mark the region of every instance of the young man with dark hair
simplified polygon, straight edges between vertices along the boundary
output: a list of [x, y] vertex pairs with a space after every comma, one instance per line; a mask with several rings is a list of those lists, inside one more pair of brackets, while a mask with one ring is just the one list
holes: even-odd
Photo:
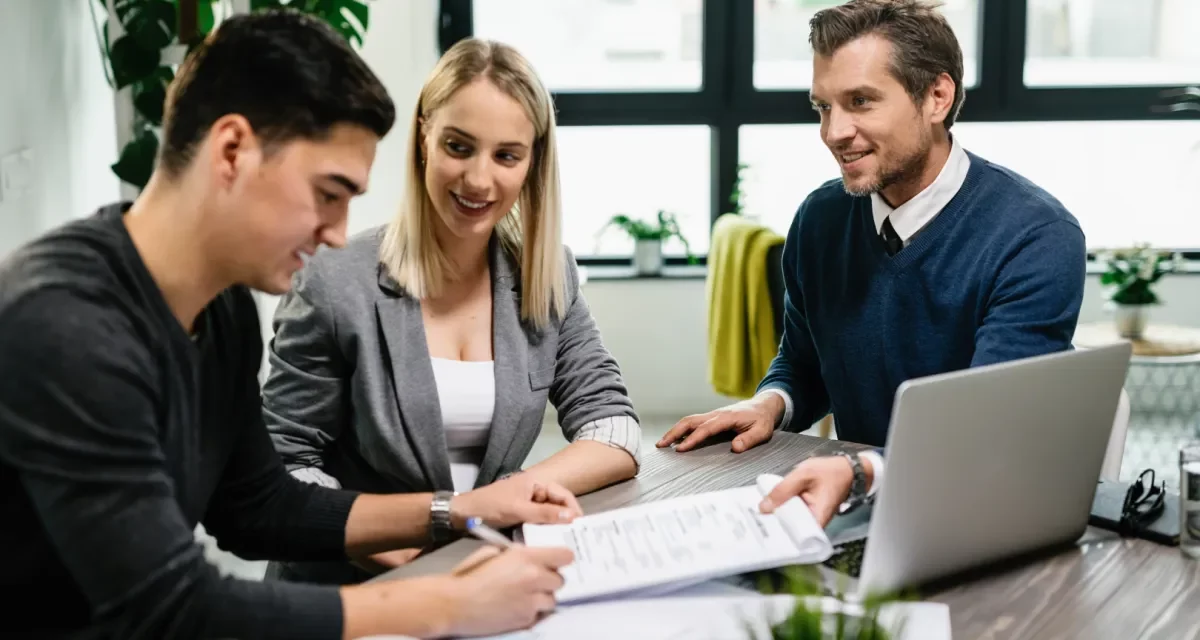
[[529, 625], [553, 604], [562, 566], [573, 558], [567, 549], [483, 551], [449, 575], [347, 587], [222, 579], [192, 535], [200, 522], [228, 549], [250, 559], [341, 560], [454, 536], [464, 517], [502, 509], [529, 521], [554, 522], [578, 513], [578, 502], [561, 487], [512, 480], [439, 502], [431, 494], [365, 495], [304, 484], [285, 473], [262, 422], [258, 380], [263, 347], [252, 289], [278, 294], [288, 289], [292, 275], [320, 245], [342, 246], [349, 200], [365, 190], [377, 143], [394, 124], [394, 103], [366, 65], [329, 26], [294, 12], [280, 11], [230, 18], [184, 63], [168, 94], [162, 147], [155, 174], [136, 202], [111, 205], [36, 239], [0, 264], [0, 561], [0, 618], [6, 633], [78, 638], [339, 638], [391, 633], [423, 637], [501, 632]]
[[[785, 324], [780, 350], [754, 398], [680, 421], [658, 444], [685, 451], [714, 434], [734, 429], [733, 451], [742, 452], [769, 439], [776, 428], [805, 429], [832, 410], [840, 439], [883, 447], [886, 442], [895, 390], [908, 379], [1069, 349], [1081, 305], [1086, 265], [1085, 238], [1076, 220], [1053, 196], [1015, 173], [966, 151], [949, 131], [964, 101], [962, 51], [952, 30], [935, 6], [915, 0], [854, 0], [815, 14], [809, 39], [815, 51], [811, 106], [819, 113], [821, 135], [843, 174], [810, 194], [795, 216], [784, 248]], [[856, 456], [813, 458], [801, 463], [763, 502], [765, 511], [799, 494], [824, 525], [839, 509], [850, 510], [874, 493], [883, 476], [882, 450]]]

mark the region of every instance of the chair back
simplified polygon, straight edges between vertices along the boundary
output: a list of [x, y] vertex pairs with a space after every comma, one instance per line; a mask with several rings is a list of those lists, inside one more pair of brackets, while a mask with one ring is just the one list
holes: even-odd
[[773, 247], [767, 253], [767, 262], [764, 266], [767, 271], [769, 288], [773, 312], [775, 328], [775, 336], [777, 342], [782, 339], [784, 316], [784, 280], [782, 266], [782, 256], [784, 245], [780, 244]]

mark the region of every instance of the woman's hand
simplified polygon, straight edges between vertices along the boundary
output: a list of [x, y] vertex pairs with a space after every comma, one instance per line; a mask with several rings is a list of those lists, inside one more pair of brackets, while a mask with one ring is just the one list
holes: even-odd
[[466, 519], [479, 516], [488, 525], [497, 528], [504, 528], [525, 523], [547, 524], [566, 523], [583, 514], [575, 495], [557, 483], [540, 481], [528, 474], [520, 473], [491, 484], [457, 496], [451, 500], [451, 513], [455, 528], [464, 530]]

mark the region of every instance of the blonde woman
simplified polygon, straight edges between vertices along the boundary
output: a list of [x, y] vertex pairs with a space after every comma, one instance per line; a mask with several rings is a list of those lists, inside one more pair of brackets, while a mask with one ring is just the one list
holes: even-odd
[[[640, 429], [616, 362], [605, 348], [579, 288], [576, 266], [560, 240], [561, 215], [554, 115], [549, 93], [521, 54], [502, 44], [469, 38], [446, 51], [419, 95], [409, 145], [406, 200], [392, 223], [352, 238], [344, 250], [322, 252], [311, 259], [277, 309], [270, 352], [271, 371], [264, 388], [264, 415], [277, 450], [292, 474], [312, 482], [370, 492], [437, 491], [455, 520], [476, 515], [499, 527], [569, 518], [579, 509], [573, 497], [634, 476], [638, 469]], [[517, 474], [540, 432], [547, 403], [554, 404], [568, 447]], [[353, 567], [294, 564], [271, 568], [276, 577], [323, 582], [352, 582], [370, 574]], [[401, 551], [369, 558], [370, 569], [394, 566], [412, 556]], [[532, 491], [567, 494], [569, 509], [551, 496], [545, 506], [528, 502]]]

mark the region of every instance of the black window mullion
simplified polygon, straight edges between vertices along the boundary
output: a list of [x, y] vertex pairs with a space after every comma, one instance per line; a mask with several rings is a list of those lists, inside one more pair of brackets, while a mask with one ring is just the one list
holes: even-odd
[[[1007, 46], [1011, 22], [1011, 5], [1023, 4], [1024, 0], [983, 0], [978, 17], [980, 41], [977, 59], [979, 64], [977, 86], [967, 89], [967, 98], [958, 118], [963, 121], [986, 119], [992, 114], [998, 117], [1004, 112], [1004, 100], [1008, 92], [1007, 73], [1014, 61], [1007, 56], [1010, 52]], [[1023, 51], [1021, 57], [1017, 64], [1023, 62]]]
[[437, 29], [438, 37], [439, 51], [444, 52], [458, 41], [471, 37], [474, 31], [473, 24], [473, 0], [440, 0]]
[[1163, 108], [1173, 101], [1162, 94], [1181, 86], [1147, 86], [1143, 87], [1118, 87], [1022, 88], [1019, 99], [1012, 105], [1013, 118], [1025, 121], [1070, 121], [1192, 119], [1200, 118], [1200, 111], [1170, 111]]
[[713, 108], [708, 104], [708, 96], [701, 92], [590, 93], [568, 92], [555, 92], [553, 96], [558, 124], [565, 126], [635, 125], [671, 125], [706, 124], [711, 121]]
[[703, 73], [705, 89], [713, 108], [710, 114], [711, 140], [710, 177], [710, 215], [713, 222], [722, 214], [731, 210], [730, 201], [735, 183], [739, 156], [739, 123], [731, 106], [738, 87], [739, 79], [749, 73], [749, 63], [739, 54], [739, 30], [742, 26], [739, 21], [740, 5], [747, 5], [752, 12], [752, 3], [723, 0], [704, 0]]
[[1028, 0], [988, 0], [989, 5], [1002, 6], [1007, 31], [995, 46], [998, 50], [991, 54], [1004, 63], [1006, 96], [1001, 106], [1003, 121], [1087, 121], [1112, 120], [1191, 119], [1200, 118], [1200, 112], [1192, 111], [1174, 112], [1161, 108], [1171, 101], [1162, 94], [1179, 86], [1133, 86], [1027, 87], [1024, 81], [1024, 69], [1026, 60], [1027, 18]]

